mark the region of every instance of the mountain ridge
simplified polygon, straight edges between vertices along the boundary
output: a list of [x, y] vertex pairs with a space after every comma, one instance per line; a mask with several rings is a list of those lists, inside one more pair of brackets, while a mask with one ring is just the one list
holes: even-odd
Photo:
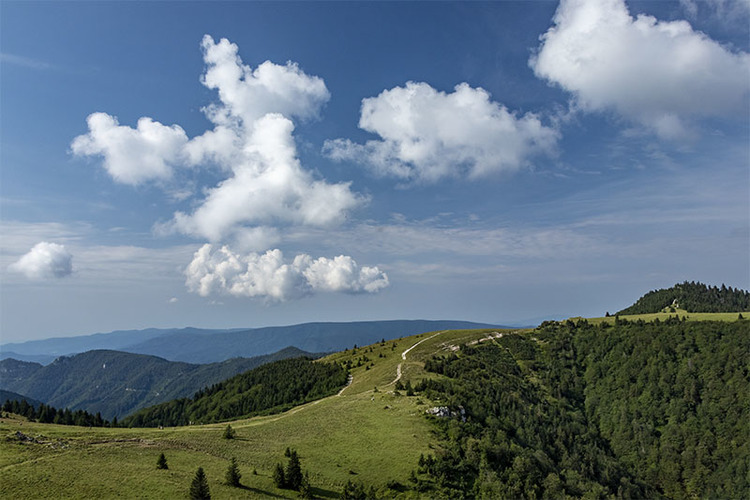
[[188, 396], [203, 388], [272, 361], [301, 356], [318, 356], [293, 347], [289, 347], [272, 354], [250, 358], [239, 357], [211, 364], [194, 364], [170, 361], [156, 356], [109, 350], [93, 350], [71, 356], [62, 356], [46, 366], [9, 359], [0, 361], [0, 372], [5, 375], [0, 382], [3, 389], [23, 394], [58, 408], [83, 409], [93, 414], [99, 412], [106, 419], [125, 416], [141, 408], [166, 401]]
[[[447, 329], [470, 329], [500, 327], [499, 325], [455, 320], [384, 320], [380, 321], [338, 322], [314, 322], [291, 325], [241, 329], [201, 329], [197, 328], [126, 330], [75, 337], [49, 339], [0, 345], [0, 353], [8, 350], [25, 356], [54, 355], [69, 355], [101, 348], [161, 357], [171, 361], [179, 361], [191, 363], [212, 363], [236, 357], [251, 357], [273, 353], [288, 346], [293, 346], [308, 352], [332, 352], [350, 347], [354, 344], [369, 344], [380, 340], [397, 338], [423, 332]], [[93, 339], [93, 346], [85, 343]]]

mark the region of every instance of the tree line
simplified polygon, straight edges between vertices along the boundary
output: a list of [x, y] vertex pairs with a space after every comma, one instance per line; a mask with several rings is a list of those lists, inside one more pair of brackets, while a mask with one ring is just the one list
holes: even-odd
[[117, 426], [117, 421], [116, 417], [111, 422], [102, 418], [99, 412], [93, 415], [84, 410], [80, 410], [72, 411], [68, 408], [60, 409], [42, 403], [36, 407], [30, 404], [24, 399], [20, 401], [7, 399], [2, 407], [2, 411], [17, 414], [25, 417], [31, 421], [37, 421], [41, 423], [52, 423], [62, 425], [71, 425], [93, 427], [102, 427]]
[[348, 373], [346, 369], [338, 364], [314, 362], [309, 358], [301, 357], [267, 364], [200, 390], [191, 398], [182, 398], [141, 410], [123, 420], [123, 425], [133, 427], [180, 426], [195, 423], [209, 423], [282, 411], [297, 405], [333, 394], [346, 384]]

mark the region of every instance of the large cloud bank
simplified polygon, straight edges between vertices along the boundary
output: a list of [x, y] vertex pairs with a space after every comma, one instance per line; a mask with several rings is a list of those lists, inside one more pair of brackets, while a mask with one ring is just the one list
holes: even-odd
[[526, 164], [531, 156], [540, 153], [548, 154], [554, 151], [558, 137], [557, 130], [543, 125], [538, 117], [532, 114], [518, 116], [499, 103], [492, 101], [488, 92], [480, 88], [473, 88], [465, 83], [457, 85], [452, 93], [441, 92], [422, 82], [408, 82], [406, 86], [385, 90], [376, 97], [363, 99], [359, 127], [380, 136], [381, 140], [371, 140], [359, 145], [347, 139], [328, 140], [323, 149], [332, 159], [356, 161], [370, 167], [378, 174], [411, 181], [434, 182], [443, 178], [467, 175], [474, 178], [494, 173], [517, 170]]
[[17, 261], [9, 266], [10, 271], [24, 274], [28, 278], [34, 280], [41, 280], [57, 278], [63, 278], [73, 273], [72, 256], [67, 250], [64, 245], [46, 242], [40, 242], [33, 247], [29, 252], [24, 255]]
[[[237, 46], [224, 38], [217, 42], [206, 34], [201, 45], [206, 68], [201, 78], [202, 85], [217, 92], [218, 100], [202, 109], [214, 127], [191, 139], [179, 125], [167, 126], [146, 117], [140, 119], [136, 128], [119, 124], [116, 118], [105, 113], [92, 113], [87, 120], [89, 132], [72, 140], [71, 149], [76, 156], [102, 156], [104, 168], [116, 182], [133, 185], [150, 182], [165, 186], [178, 177], [181, 168], [212, 168], [224, 173], [226, 178], [204, 191], [191, 212], [176, 211], [171, 220], [154, 226], [162, 233], [176, 232], [215, 243], [227, 243], [245, 250], [261, 251], [278, 243], [287, 228], [294, 226], [328, 227], [344, 220], [348, 212], [366, 202], [367, 198], [352, 191], [349, 183], [329, 183], [304, 168], [298, 157], [294, 134], [295, 122], [316, 119], [330, 96], [323, 79], [308, 75], [292, 62], [281, 65], [266, 61], [254, 69], [242, 62]], [[260, 254], [235, 254], [228, 244], [215, 251], [208, 243], [199, 250], [186, 270], [188, 289], [205, 296], [217, 293], [281, 301], [321, 291], [357, 293], [378, 291], [388, 285], [387, 276], [377, 268], [361, 267], [349, 256], [313, 259], [305, 254], [299, 255], [290, 263], [284, 263], [282, 252], [276, 249]]]
[[176, 212], [172, 221], [160, 226], [162, 230], [174, 231], [215, 242], [232, 240], [260, 248], [274, 240], [277, 225], [327, 225], [342, 221], [348, 211], [362, 204], [367, 199], [351, 191], [349, 183], [328, 183], [304, 169], [297, 156], [293, 119], [315, 119], [330, 96], [323, 79], [305, 74], [295, 63], [279, 65], [266, 61], [253, 70], [239, 59], [238, 46], [223, 38], [217, 43], [208, 35], [201, 41], [206, 69], [200, 81], [207, 87], [217, 91], [219, 99], [203, 110], [215, 127], [190, 140], [179, 125], [167, 126], [146, 117], [140, 119], [136, 128], [120, 125], [116, 118], [105, 113], [94, 113], [88, 117], [89, 132], [74, 139], [71, 148], [74, 154], [84, 156], [103, 156], [103, 166], [116, 182], [135, 185], [148, 181], [169, 179], [179, 167], [215, 165], [227, 173], [227, 178], [205, 192], [205, 196], [192, 213]]
[[258, 297], [273, 301], [282, 301], [298, 298], [318, 292], [374, 293], [388, 286], [388, 276], [376, 267], [361, 267], [350, 257], [341, 255], [332, 259], [323, 257], [315, 259], [305, 254], [298, 255], [290, 262], [286, 262], [280, 249], [270, 250], [263, 254], [253, 253], [241, 254], [235, 253], [225, 246], [217, 249], [207, 243], [194, 254], [194, 258], [185, 271], [187, 289], [203, 296], [222, 294], [240, 297]]
[[576, 105], [586, 111], [614, 111], [629, 120], [656, 132], [662, 138], [677, 138], [684, 135], [692, 118], [730, 115], [747, 111], [750, 67], [750, 54], [732, 52], [691, 27], [687, 21], [664, 22], [647, 15], [631, 17], [623, 0], [562, 0], [553, 20], [554, 24], [541, 38], [542, 44], [536, 56], [529, 62], [537, 76], [557, 84], [574, 95]]

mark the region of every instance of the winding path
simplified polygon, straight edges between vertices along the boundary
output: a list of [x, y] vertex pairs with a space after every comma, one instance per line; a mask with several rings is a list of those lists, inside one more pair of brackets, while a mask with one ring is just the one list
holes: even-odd
[[346, 385], [337, 393], [337, 396], [341, 396], [345, 389], [347, 389], [351, 384], [353, 380], [353, 378], [352, 374], [349, 374], [348, 377]]
[[398, 364], [397, 368], [396, 377], [393, 381], [386, 385], [386, 387], [394, 384], [399, 381], [402, 375], [402, 365], [406, 358], [407, 353], [423, 342], [424, 342], [446, 332], [448, 330], [443, 330], [431, 336], [421, 340], [417, 342], [402, 352], [401, 357], [403, 361]]

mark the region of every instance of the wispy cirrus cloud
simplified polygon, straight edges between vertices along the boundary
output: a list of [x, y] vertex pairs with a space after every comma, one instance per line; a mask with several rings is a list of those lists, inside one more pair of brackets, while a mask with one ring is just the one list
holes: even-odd
[[24, 56], [2, 52], [0, 55], [0, 63], [13, 65], [36, 70], [48, 70], [55, 69], [55, 65], [44, 61]]

